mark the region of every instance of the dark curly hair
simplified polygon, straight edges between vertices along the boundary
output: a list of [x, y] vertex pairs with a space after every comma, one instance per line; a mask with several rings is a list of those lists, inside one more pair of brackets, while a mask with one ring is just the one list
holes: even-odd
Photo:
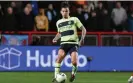
[[68, 2], [62, 2], [61, 4], [61, 8], [69, 8], [69, 6]]

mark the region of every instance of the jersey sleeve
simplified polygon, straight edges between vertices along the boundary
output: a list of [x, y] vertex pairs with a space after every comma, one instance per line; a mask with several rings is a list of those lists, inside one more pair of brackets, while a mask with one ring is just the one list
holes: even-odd
[[77, 17], [75, 17], [76, 25], [80, 30], [83, 25]]
[[57, 32], [61, 32], [59, 30], [58, 24], [58, 21], [56, 22]]

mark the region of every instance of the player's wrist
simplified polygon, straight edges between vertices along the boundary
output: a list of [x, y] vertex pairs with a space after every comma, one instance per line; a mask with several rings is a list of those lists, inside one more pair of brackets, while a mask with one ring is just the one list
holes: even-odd
[[53, 44], [54, 43], [58, 41], [55, 39], [52, 40]]
[[80, 42], [84, 41], [84, 38], [82, 38], [81, 37]]

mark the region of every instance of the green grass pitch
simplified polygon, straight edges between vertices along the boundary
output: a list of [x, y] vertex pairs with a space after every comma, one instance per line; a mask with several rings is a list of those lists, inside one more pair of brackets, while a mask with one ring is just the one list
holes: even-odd
[[[131, 74], [131, 72], [78, 72], [77, 75], [76, 79], [74, 83], [127, 83], [127, 81], [129, 77]], [[53, 72], [0, 72], [0, 83], [52, 83], [51, 80], [52, 80]], [[70, 74], [69, 72], [64, 72], [67, 76], [69, 79]], [[68, 79], [66, 83], [69, 83]]]

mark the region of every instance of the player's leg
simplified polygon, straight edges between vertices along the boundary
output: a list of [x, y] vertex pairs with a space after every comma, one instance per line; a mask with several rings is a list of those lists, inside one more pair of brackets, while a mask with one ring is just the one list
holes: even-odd
[[65, 51], [63, 49], [59, 49], [58, 54], [58, 56], [56, 60], [55, 67], [55, 75], [53, 80], [52, 81], [52, 82], [57, 81], [55, 80], [56, 76], [60, 71], [61, 62], [62, 62], [65, 56]]
[[65, 53], [63, 49], [59, 49], [58, 54], [58, 56], [56, 60], [55, 67], [55, 78], [56, 76], [60, 71], [60, 67], [61, 63], [63, 60], [65, 56]]
[[72, 67], [72, 71], [71, 76], [69, 81], [72, 82], [75, 80], [75, 76], [77, 72], [77, 70], [78, 66], [77, 68], [78, 55], [77, 51], [73, 50], [75, 51], [71, 52], [71, 57]]
[[72, 52], [71, 55], [72, 68], [72, 74], [76, 75], [77, 69], [77, 65], [78, 53], [76, 52]]
[[129, 79], [128, 78], [128, 83], [132, 83], [133, 81], [133, 73]]

